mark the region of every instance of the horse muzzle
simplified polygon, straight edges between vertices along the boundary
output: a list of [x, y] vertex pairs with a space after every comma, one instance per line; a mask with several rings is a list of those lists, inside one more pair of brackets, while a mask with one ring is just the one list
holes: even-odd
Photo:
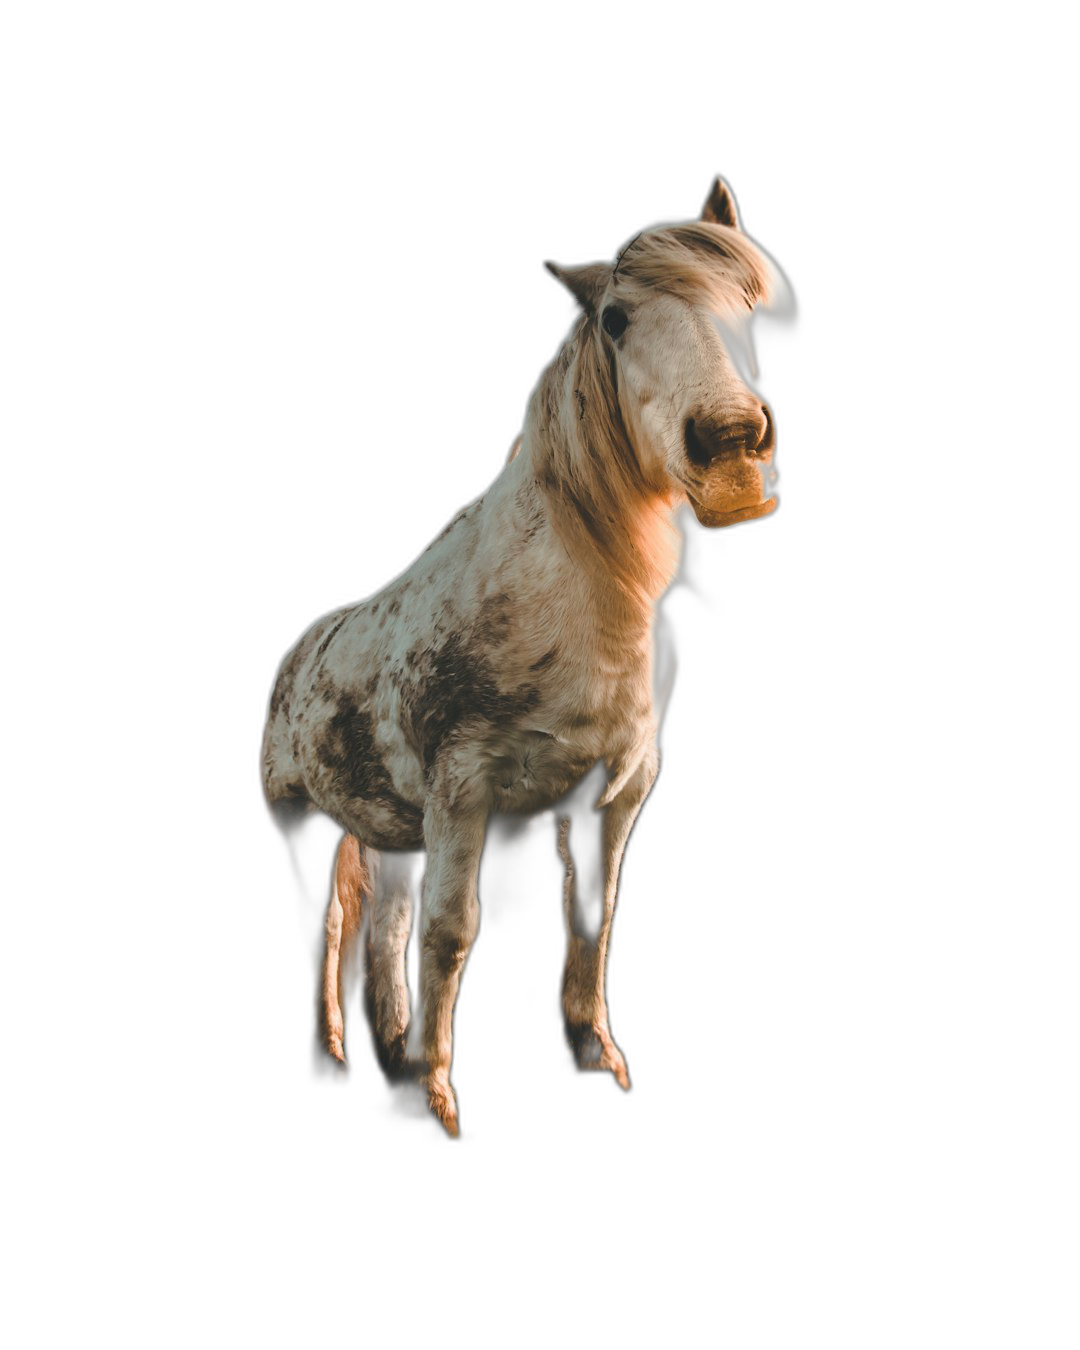
[[771, 412], [762, 404], [758, 415], [718, 427], [690, 418], [684, 430], [686, 452], [694, 471], [687, 489], [691, 504], [700, 523], [712, 528], [728, 525], [770, 514], [777, 506], [777, 497], [766, 497], [763, 470], [771, 459], [775, 444], [775, 430]]
[[687, 457], [695, 469], [707, 471], [715, 462], [748, 457], [768, 462], [775, 445], [775, 430], [771, 412], [763, 403], [756, 411], [738, 419], [717, 423], [704, 418], [690, 417], [684, 425], [684, 444]]

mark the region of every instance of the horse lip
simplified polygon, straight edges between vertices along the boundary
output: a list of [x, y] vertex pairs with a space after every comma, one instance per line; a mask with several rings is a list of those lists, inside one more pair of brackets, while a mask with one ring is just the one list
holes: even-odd
[[768, 515], [777, 507], [779, 499], [775, 496], [766, 498], [757, 503], [729, 511], [718, 511], [704, 506], [695, 495], [691, 494], [691, 502], [699, 523], [709, 528], [717, 528]]
[[716, 516], [732, 516], [736, 513], [772, 500], [772, 492], [780, 476], [773, 463], [766, 463], [756, 466], [761, 482], [759, 489], [759, 497], [744, 500], [744, 495], [749, 495], [749, 488], [745, 494], [738, 494], [738, 505], [722, 510], [709, 505], [706, 500], [707, 486], [700, 482], [695, 483], [692, 479], [680, 478], [688, 498], [696, 505]]
[[755, 502], [742, 502], [742, 506], [737, 506], [724, 510], [719, 510], [713, 506], [706, 505], [698, 495], [694, 495], [694, 500], [702, 510], [706, 510], [713, 516], [739, 516], [745, 510], [750, 510], [759, 506], [764, 506], [766, 502], [777, 501], [771, 494], [766, 497], [761, 497]]

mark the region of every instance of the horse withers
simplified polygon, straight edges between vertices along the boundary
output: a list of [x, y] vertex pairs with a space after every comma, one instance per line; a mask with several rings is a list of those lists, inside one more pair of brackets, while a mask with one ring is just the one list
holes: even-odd
[[266, 798], [284, 813], [317, 807], [343, 827], [327, 920], [322, 997], [326, 1047], [344, 1062], [341, 970], [367, 909], [370, 925], [369, 984], [376, 1041], [385, 1068], [402, 1069], [411, 1010], [404, 961], [413, 907], [408, 870], [394, 856], [423, 850], [420, 990], [424, 1080], [431, 1108], [451, 1135], [459, 1129], [451, 1078], [452, 1016], [460, 975], [478, 926], [477, 874], [487, 826], [493, 813], [534, 813], [556, 805], [600, 763], [604, 786], [584, 825], [597, 830], [595, 894], [589, 896], [573, 855], [584, 843], [561, 817], [557, 847], [564, 861], [568, 944], [562, 995], [567, 1034], [581, 1067], [608, 1070], [627, 1089], [627, 1067], [611, 1033], [605, 995], [606, 956], [624, 845], [659, 767], [652, 685], [654, 605], [673, 577], [679, 548], [673, 513], [687, 499], [702, 523], [714, 527], [767, 514], [775, 505], [762, 477], [774, 447], [773, 415], [737, 372], [715, 320], [735, 320], [769, 298], [772, 268], [739, 227], [732, 195], [717, 179], [698, 221], [642, 231], [609, 263], [550, 268], [581, 306], [575, 326], [529, 399], [524, 427], [509, 460], [486, 494], [460, 513], [407, 571], [370, 599], [318, 619], [284, 659], [273, 691], [262, 751]]

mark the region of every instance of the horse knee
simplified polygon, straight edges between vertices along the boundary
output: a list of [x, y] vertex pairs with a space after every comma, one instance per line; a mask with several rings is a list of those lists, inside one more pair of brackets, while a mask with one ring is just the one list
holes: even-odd
[[479, 905], [475, 901], [453, 914], [444, 912], [433, 917], [425, 926], [423, 938], [424, 953], [437, 972], [445, 977], [459, 973], [477, 933], [479, 921]]

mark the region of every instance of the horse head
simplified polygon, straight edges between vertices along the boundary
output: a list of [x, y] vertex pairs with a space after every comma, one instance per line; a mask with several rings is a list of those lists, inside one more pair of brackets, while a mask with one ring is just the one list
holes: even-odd
[[733, 326], [768, 299], [776, 276], [768, 261], [741, 230], [730, 190], [717, 178], [698, 221], [644, 231], [627, 243], [614, 264], [599, 263], [570, 268], [546, 264], [577, 298], [608, 363], [619, 414], [645, 480], [661, 493], [686, 496], [703, 525], [717, 526], [770, 513], [777, 500], [766, 496], [762, 470], [772, 459], [776, 430], [770, 408], [740, 375], [717, 321]]

